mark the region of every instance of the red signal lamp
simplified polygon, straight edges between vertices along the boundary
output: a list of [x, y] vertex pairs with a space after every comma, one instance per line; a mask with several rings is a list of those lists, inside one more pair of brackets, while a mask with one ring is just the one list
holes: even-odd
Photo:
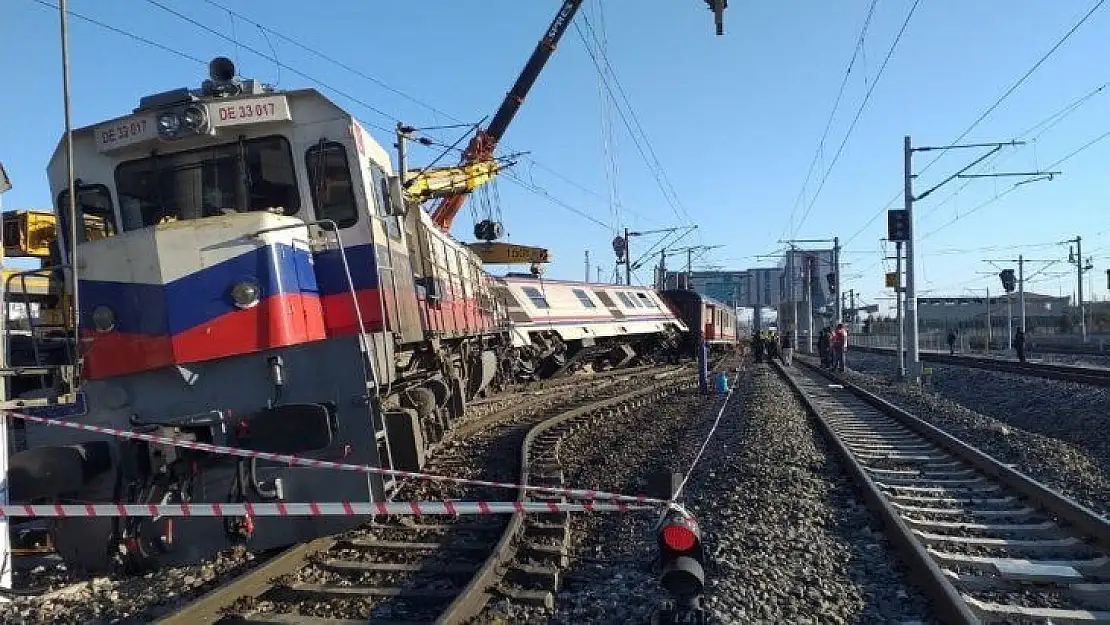
[[661, 535], [664, 546], [673, 551], [680, 552], [685, 552], [690, 550], [697, 544], [698, 540], [697, 536], [694, 531], [685, 525], [665, 525], [662, 530]]
[[704, 551], [701, 539], [701, 533], [697, 522], [693, 517], [681, 510], [673, 510], [668, 512], [661, 525], [658, 536], [660, 584], [678, 600], [679, 604], [694, 605], [704, 589], [705, 580], [704, 565]]

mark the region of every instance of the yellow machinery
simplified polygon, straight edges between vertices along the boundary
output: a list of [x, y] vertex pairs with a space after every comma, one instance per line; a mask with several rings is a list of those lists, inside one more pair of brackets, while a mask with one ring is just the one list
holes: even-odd
[[[432, 199], [456, 197], [471, 192], [488, 183], [506, 166], [495, 160], [491, 159], [469, 164], [451, 167], [431, 168], [418, 172], [407, 177], [405, 191], [408, 202], [419, 204]], [[466, 244], [486, 264], [516, 264], [523, 263], [542, 264], [550, 262], [550, 253], [546, 248], [519, 245], [508, 243], [487, 241]]]
[[[74, 329], [69, 298], [65, 290], [62, 276], [52, 276], [43, 270], [33, 275], [12, 276], [26, 271], [4, 267], [3, 272], [6, 287], [5, 298], [9, 305], [15, 304], [17, 311], [22, 305], [37, 304], [39, 309], [39, 326], [45, 329], [63, 329], [70, 333]], [[42, 270], [49, 269], [56, 264], [58, 256], [52, 250], [57, 238], [56, 216], [53, 212], [41, 210], [23, 210], [4, 213], [2, 219], [4, 258], [34, 258], [40, 261]], [[96, 240], [107, 237], [105, 222], [102, 217], [85, 215], [86, 240]]]

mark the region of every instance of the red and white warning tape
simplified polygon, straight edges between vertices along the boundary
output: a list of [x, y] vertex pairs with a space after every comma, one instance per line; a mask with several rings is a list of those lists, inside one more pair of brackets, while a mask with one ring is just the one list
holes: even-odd
[[222, 503], [162, 504], [73, 504], [7, 505], [0, 506], [0, 517], [53, 517], [57, 518], [124, 517], [186, 517], [261, 516], [294, 517], [398, 515], [417, 516], [450, 516], [508, 514], [519, 513], [526, 514], [572, 512], [624, 512], [656, 508], [646, 505], [543, 502], [456, 502], [414, 501], [410, 502], [320, 502], [298, 503]]
[[54, 419], [14, 412], [6, 412], [8, 416], [32, 422], [159, 444], [179, 447], [212, 453], [279, 462], [292, 466], [350, 471], [475, 486], [510, 489], [563, 496], [572, 499], [601, 500], [641, 505], [650, 504], [656, 507], [669, 505], [665, 500], [643, 496], [632, 496], [592, 490], [548, 487], [488, 481], [390, 469], [366, 465], [351, 464], [222, 446], [199, 442]]

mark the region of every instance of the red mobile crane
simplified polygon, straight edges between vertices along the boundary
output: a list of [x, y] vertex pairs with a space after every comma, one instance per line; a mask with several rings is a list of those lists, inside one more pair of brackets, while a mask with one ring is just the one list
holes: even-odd
[[[462, 166], [491, 161], [497, 144], [520, 107], [584, 0], [565, 0], [560, 10], [540, 41], [515, 83], [504, 99], [487, 128], [479, 130], [462, 155]], [[432, 212], [432, 219], [442, 229], [449, 230], [454, 218], [465, 202], [470, 188], [448, 194]], [[500, 224], [484, 221], [475, 226], [475, 237], [488, 241], [499, 238]]]
[[[464, 151], [459, 166], [426, 170], [420, 175], [404, 182], [409, 195], [419, 200], [442, 198], [431, 214], [433, 222], [447, 232], [470, 192], [492, 179], [500, 168], [493, 155], [496, 147], [582, 4], [584, 0], [565, 0], [514, 84], [501, 103], [487, 128], [478, 130]], [[487, 262], [507, 262], [509, 254], [504, 245], [488, 243], [501, 237], [502, 224], [489, 220], [484, 220], [475, 225], [475, 237], [486, 242], [470, 246]], [[705, 0], [710, 9], [714, 12], [718, 35], [723, 34], [722, 15], [728, 0]], [[521, 246], [506, 246], [533, 253], [533, 261], [546, 262], [547, 256], [546, 250]]]

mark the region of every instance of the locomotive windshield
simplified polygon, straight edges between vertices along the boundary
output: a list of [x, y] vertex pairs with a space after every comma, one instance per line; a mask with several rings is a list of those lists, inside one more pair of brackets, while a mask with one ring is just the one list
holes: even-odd
[[235, 212], [277, 210], [287, 215], [295, 214], [300, 206], [300, 196], [296, 185], [293, 161], [288, 141], [282, 137], [265, 137], [170, 154], [155, 154], [150, 157], [120, 164], [116, 170], [116, 182], [124, 230], [133, 230], [157, 224], [169, 219], [189, 220]]

